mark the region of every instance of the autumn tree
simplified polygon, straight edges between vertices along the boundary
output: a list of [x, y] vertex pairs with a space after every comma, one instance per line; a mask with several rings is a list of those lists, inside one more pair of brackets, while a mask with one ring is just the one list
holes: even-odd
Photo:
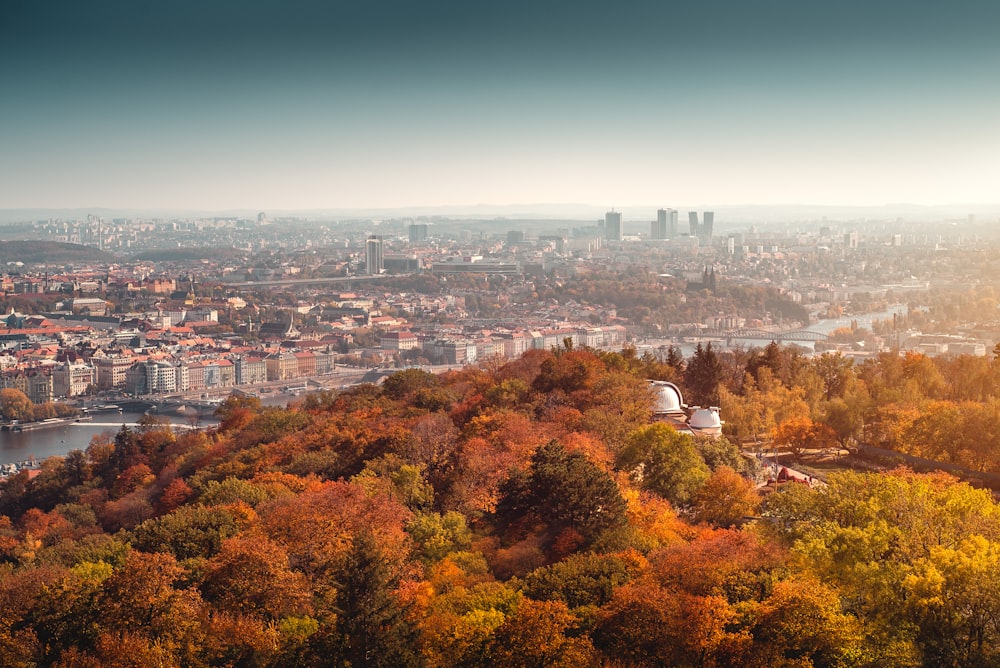
[[694, 516], [696, 520], [706, 522], [718, 527], [729, 527], [754, 514], [760, 502], [759, 496], [753, 484], [728, 467], [721, 467], [713, 472], [693, 497]]
[[774, 437], [774, 443], [777, 447], [786, 449], [797, 462], [807, 449], [825, 449], [831, 447], [836, 441], [835, 433], [830, 427], [822, 423], [815, 423], [807, 417], [796, 417], [783, 422], [777, 427]]
[[663, 423], [656, 423], [639, 429], [631, 434], [625, 447], [619, 454], [615, 465], [620, 469], [630, 472], [643, 488], [656, 493], [676, 505], [681, 506], [688, 504], [697, 490], [709, 478], [709, 469], [698, 452], [691, 435], [679, 433], [671, 427]]
[[303, 575], [290, 569], [287, 553], [278, 545], [262, 536], [240, 536], [224, 540], [218, 554], [209, 561], [200, 588], [203, 596], [218, 608], [233, 613], [258, 615], [273, 619], [312, 612], [308, 583]]
[[30, 399], [20, 390], [13, 388], [0, 389], [0, 415], [5, 420], [29, 421], [33, 419], [34, 412], [34, 406]]
[[498, 627], [487, 650], [484, 665], [515, 668], [547, 668], [551, 667], [574, 668], [597, 664], [597, 656], [589, 638], [574, 633], [575, 619], [570, 613], [565, 604], [559, 601], [535, 601], [529, 599], [521, 601], [515, 612]]

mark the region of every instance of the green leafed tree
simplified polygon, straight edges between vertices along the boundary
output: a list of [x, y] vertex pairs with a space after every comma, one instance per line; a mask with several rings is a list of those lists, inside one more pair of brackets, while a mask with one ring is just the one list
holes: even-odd
[[626, 504], [614, 480], [604, 471], [579, 452], [567, 452], [558, 441], [552, 441], [536, 450], [526, 475], [512, 477], [503, 487], [497, 509], [497, 515], [503, 524], [516, 521], [530, 514], [546, 524], [550, 535], [554, 536], [562, 531], [571, 529], [579, 533], [586, 542], [592, 542], [605, 531], [622, 526], [626, 523]]
[[699, 453], [692, 436], [680, 433], [664, 423], [656, 423], [639, 429], [632, 433], [626, 445], [617, 458], [616, 466], [620, 469], [631, 473], [643, 488], [653, 492], [678, 506], [688, 505], [695, 493], [709, 477], [709, 468]]

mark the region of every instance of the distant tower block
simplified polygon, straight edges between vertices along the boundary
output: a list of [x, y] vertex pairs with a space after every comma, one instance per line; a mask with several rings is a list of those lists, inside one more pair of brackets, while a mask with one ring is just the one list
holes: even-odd
[[620, 241], [623, 239], [622, 218], [621, 212], [616, 212], [612, 211], [605, 214], [605, 239], [612, 241]]
[[699, 231], [699, 241], [705, 245], [711, 245], [714, 223], [714, 211], [705, 211], [703, 214], [703, 221]]
[[657, 220], [651, 224], [651, 239], [672, 239], [677, 237], [677, 211], [673, 209], [659, 209], [657, 212]]
[[690, 236], [698, 238], [699, 234], [699, 230], [700, 226], [697, 212], [691, 211], [688, 215], [689, 220]]
[[668, 218], [666, 209], [659, 209], [657, 212], [657, 219], [651, 223], [650, 238], [656, 240], [662, 240], [667, 238], [667, 220]]
[[366, 272], [370, 275], [375, 275], [383, 273], [384, 269], [383, 250], [383, 245], [381, 237], [377, 235], [371, 235], [366, 241], [365, 251], [366, 267]]
[[427, 238], [427, 224], [418, 224], [416, 223], [409, 226], [409, 241], [415, 243], [425, 241]]

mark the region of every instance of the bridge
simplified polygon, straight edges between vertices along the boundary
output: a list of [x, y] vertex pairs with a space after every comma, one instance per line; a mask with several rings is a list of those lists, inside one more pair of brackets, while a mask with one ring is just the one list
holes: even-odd
[[347, 276], [282, 279], [251, 281], [240, 281], [234, 282], [218, 281], [219, 286], [233, 288], [279, 287], [286, 286], [299, 286], [318, 285], [374, 281], [413, 275], [411, 274], [378, 274], [376, 275], [357, 275]]
[[736, 338], [758, 339], [773, 340], [777, 342], [794, 341], [821, 341], [827, 339], [827, 335], [817, 332], [802, 329], [780, 332], [760, 329], [748, 328], [725, 331], [722, 336], [729, 339]]

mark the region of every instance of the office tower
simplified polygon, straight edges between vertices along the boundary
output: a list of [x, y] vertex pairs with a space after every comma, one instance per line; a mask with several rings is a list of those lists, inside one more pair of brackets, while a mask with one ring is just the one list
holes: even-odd
[[666, 230], [665, 225], [660, 220], [656, 220], [650, 222], [650, 238], [654, 240], [661, 240], [666, 239]]
[[844, 244], [846, 248], [853, 249], [857, 249], [859, 246], [859, 233], [855, 231], [844, 234]]
[[421, 242], [427, 239], [427, 224], [415, 224], [417, 223], [409, 225], [409, 242]]
[[704, 245], [711, 245], [714, 223], [714, 212], [710, 211], [704, 211], [702, 222], [699, 229], [699, 241]]
[[382, 239], [380, 235], [371, 235], [366, 241], [365, 251], [366, 269], [367, 274], [374, 275], [383, 273], [384, 267]]
[[698, 212], [692, 211], [688, 213], [689, 217], [690, 236], [698, 238], [699, 234], [699, 227]]
[[666, 209], [667, 217], [667, 238], [672, 239], [677, 238], [678, 234], [678, 212], [674, 209]]
[[656, 240], [662, 240], [667, 238], [667, 211], [663, 209], [659, 209], [657, 212], [657, 220], [651, 222], [650, 238]]
[[622, 213], [612, 211], [605, 214], [605, 239], [612, 241], [620, 241], [623, 239], [622, 218]]

